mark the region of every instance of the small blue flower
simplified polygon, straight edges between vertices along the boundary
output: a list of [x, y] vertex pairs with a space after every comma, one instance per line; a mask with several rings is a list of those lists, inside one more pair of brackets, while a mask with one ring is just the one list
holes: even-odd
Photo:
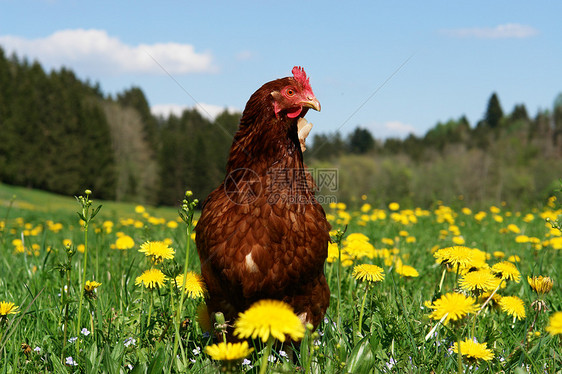
[[75, 360], [74, 360], [72, 356], [68, 356], [70, 357], [66, 357], [66, 362], [65, 360], [66, 365], [72, 366], [76, 366], [78, 365]]
[[129, 347], [131, 345], [135, 346], [136, 344], [136, 339], [135, 339], [131, 337], [130, 337], [126, 339], [125, 338], [124, 345], [125, 347]]

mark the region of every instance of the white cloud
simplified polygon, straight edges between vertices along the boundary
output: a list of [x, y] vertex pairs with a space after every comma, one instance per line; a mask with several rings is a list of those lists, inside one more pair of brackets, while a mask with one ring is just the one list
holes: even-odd
[[398, 121], [389, 121], [382, 124], [378, 123], [373, 123], [366, 126], [372, 134], [376, 139], [397, 138], [405, 138], [411, 134], [417, 134], [417, 129], [411, 125]]
[[226, 110], [231, 113], [240, 112], [237, 108], [214, 105], [212, 104], [199, 103], [194, 106], [181, 105], [177, 104], [159, 104], [151, 106], [151, 111], [153, 115], [167, 117], [173, 114], [178, 117], [182, 115], [183, 111], [189, 109], [196, 109], [200, 114], [208, 119], [213, 120], [220, 114]]
[[496, 27], [484, 27], [464, 28], [443, 30], [444, 33], [450, 36], [456, 37], [467, 38], [469, 37], [485, 39], [494, 39], [517, 38], [529, 38], [538, 35], [539, 31], [531, 26], [513, 23], [497, 25]]
[[29, 39], [11, 35], [0, 35], [0, 44], [9, 53], [14, 52], [19, 55], [24, 55], [32, 59], [38, 59], [41, 63], [51, 67], [65, 66], [79, 69], [88, 73], [133, 73], [156, 74], [183, 74], [215, 71], [212, 55], [208, 52], [197, 53], [192, 45], [169, 42], [165, 43], [130, 45], [123, 42], [117, 38], [109, 35], [104, 30], [88, 29], [71, 29], [58, 31], [44, 38]]

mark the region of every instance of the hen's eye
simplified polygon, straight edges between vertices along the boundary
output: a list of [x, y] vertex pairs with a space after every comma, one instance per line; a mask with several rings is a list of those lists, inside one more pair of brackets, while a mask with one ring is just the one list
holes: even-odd
[[293, 96], [295, 93], [293, 89], [289, 88], [286, 92], [287, 96]]

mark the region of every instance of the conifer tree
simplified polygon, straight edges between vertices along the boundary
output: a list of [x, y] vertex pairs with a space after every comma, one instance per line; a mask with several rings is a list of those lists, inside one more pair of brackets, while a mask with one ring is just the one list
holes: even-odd
[[496, 93], [493, 93], [488, 102], [488, 104], [484, 119], [487, 125], [492, 128], [497, 128], [499, 126], [504, 114], [500, 104], [499, 99]]

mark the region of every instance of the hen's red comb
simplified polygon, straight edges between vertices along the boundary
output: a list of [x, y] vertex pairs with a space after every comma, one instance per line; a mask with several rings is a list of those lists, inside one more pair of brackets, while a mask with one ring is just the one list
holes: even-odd
[[310, 86], [309, 82], [309, 78], [307, 78], [306, 74], [303, 68], [299, 66], [295, 66], [292, 70], [292, 74], [293, 74], [295, 80], [296, 80], [300, 83], [305, 87]]

